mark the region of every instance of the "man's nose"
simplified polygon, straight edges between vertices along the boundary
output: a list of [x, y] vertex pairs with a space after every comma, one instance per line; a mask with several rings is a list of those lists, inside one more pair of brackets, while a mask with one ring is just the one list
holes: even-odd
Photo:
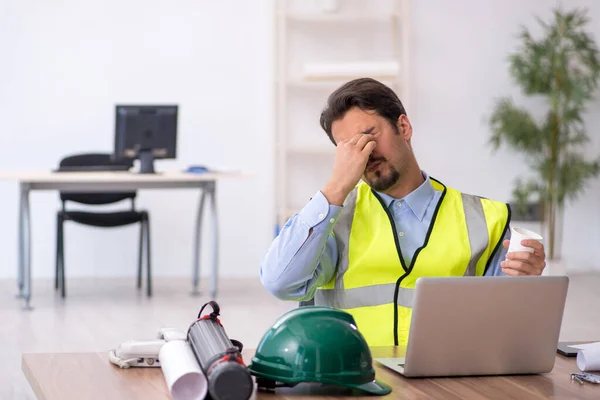
[[370, 158], [374, 160], [383, 159], [383, 156], [377, 152], [376, 153], [377, 147], [377, 145], [375, 149], [370, 155]]

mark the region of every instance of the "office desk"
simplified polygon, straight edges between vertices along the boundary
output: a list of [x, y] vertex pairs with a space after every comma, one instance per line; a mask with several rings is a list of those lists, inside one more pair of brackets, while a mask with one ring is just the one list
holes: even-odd
[[[22, 358], [22, 369], [39, 400], [100, 399], [120, 400], [125, 399], [164, 400], [171, 399], [160, 368], [134, 368], [123, 370], [109, 363], [107, 353], [76, 353], [72, 354], [24, 354]], [[600, 399], [600, 386], [587, 383], [583, 385], [570, 380], [570, 373], [578, 371], [574, 358], [567, 358], [557, 354], [555, 367], [551, 373], [542, 375], [422, 379], [418, 378], [407, 379], [375, 363], [377, 378], [389, 384], [394, 390], [384, 398], [395, 399], [435, 398], [440, 399], [531, 399]], [[335, 395], [347, 399], [367, 398], [373, 400], [378, 396], [358, 396], [340, 388], [320, 388], [313, 385], [299, 385], [295, 388], [278, 389], [273, 393], [255, 392], [253, 399], [283, 399], [306, 400], [330, 398]], [[372, 356], [405, 356], [400, 348], [372, 348]], [[253, 350], [244, 350], [244, 361], [249, 364]]]
[[30, 310], [31, 290], [31, 224], [29, 195], [32, 190], [52, 190], [69, 192], [105, 192], [128, 191], [142, 189], [175, 189], [188, 188], [201, 190], [195, 226], [195, 241], [193, 263], [192, 293], [197, 293], [198, 288], [201, 232], [205, 198], [209, 197], [211, 204], [212, 263], [211, 280], [211, 296], [215, 297], [217, 290], [218, 258], [218, 228], [216, 198], [216, 182], [223, 179], [240, 178], [248, 175], [241, 173], [227, 172], [196, 174], [181, 172], [165, 172], [154, 174], [140, 174], [129, 172], [26, 172], [0, 173], [0, 180], [15, 180], [19, 182], [20, 190], [18, 233], [18, 284], [19, 296], [25, 300], [25, 308]]

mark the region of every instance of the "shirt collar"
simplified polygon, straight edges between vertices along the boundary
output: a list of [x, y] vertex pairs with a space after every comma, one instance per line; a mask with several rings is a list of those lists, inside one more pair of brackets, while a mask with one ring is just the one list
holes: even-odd
[[425, 181], [416, 189], [407, 195], [402, 199], [398, 199], [383, 193], [377, 192], [380, 197], [381, 197], [388, 208], [392, 206], [395, 201], [403, 200], [408, 206], [417, 218], [422, 221], [428, 207], [434, 196], [434, 190], [429, 177], [424, 171], [421, 171]]

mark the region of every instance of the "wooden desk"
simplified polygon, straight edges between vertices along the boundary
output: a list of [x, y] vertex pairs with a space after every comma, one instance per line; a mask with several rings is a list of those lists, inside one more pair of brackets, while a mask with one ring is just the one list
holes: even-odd
[[[78, 353], [74, 354], [23, 354], [22, 369], [39, 400], [102, 399], [118, 400], [123, 399], [166, 400], [171, 398], [169, 394], [160, 368], [135, 368], [123, 370], [109, 363], [107, 353]], [[384, 398], [399, 399], [432, 398], [443, 399], [550, 399], [600, 399], [600, 386], [587, 383], [583, 385], [570, 380], [570, 373], [578, 371], [574, 358], [567, 358], [557, 354], [555, 367], [551, 373], [543, 375], [423, 379], [407, 379], [375, 363], [377, 378], [391, 385], [394, 391]], [[295, 388], [278, 389], [275, 393], [255, 392], [254, 399], [283, 399], [308, 400], [321, 399], [337, 396], [347, 399], [368, 398], [372, 400], [378, 396], [357, 396], [346, 390], [337, 388], [322, 388], [311, 385], [299, 385]], [[392, 348], [373, 348], [373, 357], [386, 356], [403, 356], [403, 351]], [[253, 350], [244, 350], [244, 360], [249, 364]]]
[[31, 291], [31, 225], [29, 193], [34, 190], [52, 190], [70, 192], [106, 192], [129, 191], [141, 189], [177, 189], [188, 188], [201, 190], [196, 220], [192, 279], [193, 293], [197, 293], [199, 274], [200, 246], [200, 234], [202, 230], [202, 219], [206, 195], [211, 200], [211, 221], [212, 251], [211, 296], [215, 298], [217, 289], [218, 253], [218, 229], [216, 199], [216, 184], [218, 180], [233, 178], [241, 178], [248, 175], [242, 173], [230, 172], [218, 172], [199, 174], [187, 173], [178, 171], [166, 172], [159, 172], [155, 174], [140, 174], [132, 172], [58, 172], [44, 171], [42, 172], [18, 172], [0, 173], [0, 180], [14, 180], [19, 182], [20, 188], [18, 235], [19, 246], [18, 251], [18, 284], [19, 296], [25, 300], [25, 309], [30, 309]]

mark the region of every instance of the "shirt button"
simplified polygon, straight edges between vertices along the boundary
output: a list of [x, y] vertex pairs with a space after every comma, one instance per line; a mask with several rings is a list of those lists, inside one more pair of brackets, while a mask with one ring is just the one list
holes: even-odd
[[396, 205], [399, 207], [402, 207], [402, 203], [399, 201], [397, 203], [396, 201]]
[[404, 236], [404, 232], [399, 232], [399, 236], [402, 237]]
[[319, 220], [325, 219], [324, 218], [324, 213], [323, 215], [322, 213], [318, 215]]
[[335, 221], [334, 217], [333, 219], [332, 217], [329, 221], [330, 223], [334, 223]]

